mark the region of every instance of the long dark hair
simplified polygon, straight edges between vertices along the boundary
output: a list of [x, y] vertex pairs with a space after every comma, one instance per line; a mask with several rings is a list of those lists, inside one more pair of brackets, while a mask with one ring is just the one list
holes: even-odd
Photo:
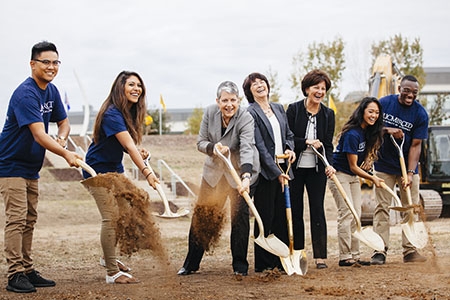
[[370, 103], [374, 103], [378, 106], [379, 112], [379, 116], [374, 125], [368, 126], [365, 129], [365, 137], [366, 143], [365, 158], [373, 161], [378, 159], [378, 151], [381, 145], [383, 140], [383, 136], [382, 132], [383, 128], [383, 118], [382, 107], [379, 101], [374, 97], [366, 97], [362, 99], [359, 105], [352, 114], [348, 120], [344, 125], [339, 135], [339, 138], [345, 133], [351, 129], [360, 127], [364, 120], [364, 112]]
[[[101, 126], [105, 112], [111, 105], [115, 106], [123, 115], [127, 129], [133, 140], [136, 144], [140, 144], [142, 139], [143, 129], [142, 125], [146, 114], [146, 104], [145, 100], [146, 90], [144, 83], [140, 75], [135, 72], [125, 71], [121, 71], [116, 78], [112, 85], [110, 93], [102, 105], [99, 111], [95, 122], [93, 134], [95, 144], [100, 140]], [[139, 80], [142, 88], [142, 92], [137, 103], [134, 103], [129, 110], [128, 106], [128, 100], [125, 95], [125, 84], [127, 79], [132, 76], [136, 76]]]

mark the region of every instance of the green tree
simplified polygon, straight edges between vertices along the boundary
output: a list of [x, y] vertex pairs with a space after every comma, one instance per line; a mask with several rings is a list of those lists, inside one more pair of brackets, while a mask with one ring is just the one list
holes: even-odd
[[337, 146], [338, 138], [339, 133], [341, 132], [343, 126], [348, 120], [350, 116], [357, 107], [358, 106], [358, 102], [337, 101], [339, 102], [335, 102], [336, 107], [335, 124], [334, 144]]
[[339, 99], [339, 88], [342, 78], [342, 74], [345, 69], [344, 43], [341, 37], [337, 37], [334, 41], [327, 43], [313, 43], [308, 46], [306, 53], [300, 52], [296, 54], [293, 58], [294, 71], [291, 74], [291, 78], [290, 78], [292, 85], [291, 87], [294, 91], [296, 96], [296, 100], [301, 99], [303, 96], [301, 89], [301, 80], [305, 74], [314, 69], [320, 69], [327, 72], [332, 82], [332, 87], [329, 92], [338, 103]]
[[280, 91], [281, 87], [279, 84], [278, 77], [278, 72], [274, 71], [269, 66], [269, 70], [267, 72], [267, 76], [270, 86], [270, 97], [269, 101], [274, 102], [280, 102], [281, 95]]
[[415, 76], [418, 79], [422, 86], [425, 84], [426, 76], [423, 66], [423, 49], [420, 43], [420, 38], [414, 38], [411, 42], [407, 38], [403, 38], [401, 34], [399, 34], [386, 40], [383, 40], [372, 44], [371, 50], [372, 58], [372, 65], [373, 65], [377, 57], [382, 54], [389, 54], [401, 72], [400, 76], [408, 74]]
[[[160, 118], [159, 109], [154, 109], [156, 110], [148, 110], [147, 113], [152, 117], [153, 121], [150, 126], [150, 130], [149, 133], [152, 134], [159, 133], [160, 127]], [[162, 124], [161, 129], [163, 134], [170, 133], [170, 128], [167, 124], [170, 119], [170, 117], [167, 113], [163, 111], [161, 114], [162, 120]]]
[[450, 117], [444, 110], [444, 106], [445, 102], [450, 101], [450, 94], [438, 94], [434, 102], [429, 110], [429, 124], [432, 125], [442, 125], [443, 121], [444, 121], [450, 118]]
[[200, 125], [203, 117], [204, 110], [201, 108], [195, 108], [193, 111], [193, 112], [187, 121], [188, 128], [185, 133], [190, 134], [198, 134], [200, 129]]

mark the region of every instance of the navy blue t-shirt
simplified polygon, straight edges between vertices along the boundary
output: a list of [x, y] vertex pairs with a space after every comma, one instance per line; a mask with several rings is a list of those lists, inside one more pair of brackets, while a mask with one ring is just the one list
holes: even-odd
[[45, 148], [39, 145], [35, 140], [28, 126], [33, 123], [40, 122], [44, 123], [45, 131], [48, 132], [48, 128], [49, 122], [58, 122], [68, 118], [58, 90], [52, 83], [48, 84], [45, 90], [40, 89], [33, 78], [29, 77], [21, 84], [17, 88], [12, 94], [7, 111], [5, 123], [2, 131], [0, 134], [0, 177], [20, 177], [28, 179], [38, 179], [40, 170], [42, 166], [45, 154]]
[[[401, 128], [405, 135], [405, 139], [403, 147], [405, 162], [408, 163], [408, 153], [413, 139], [424, 139], [428, 138], [428, 115], [424, 107], [419, 102], [414, 101], [411, 106], [401, 105], [398, 100], [398, 95], [390, 95], [379, 99], [383, 109], [383, 114], [384, 126], [387, 127]], [[401, 167], [400, 167], [398, 151], [393, 144], [388, 133], [384, 137], [384, 141], [380, 149], [380, 153], [378, 159], [375, 163], [375, 170], [378, 171], [390, 174], [401, 175]], [[418, 171], [416, 167], [416, 172]]]
[[[91, 144], [86, 155], [86, 163], [92, 167], [97, 173], [103, 173], [112, 172], [123, 173], [124, 169], [122, 164], [124, 148], [119, 142], [116, 137], [115, 134], [125, 131], [127, 131], [126, 123], [122, 114], [115, 106], [111, 105], [105, 112], [102, 120], [100, 137], [98, 141], [91, 143]], [[89, 173], [83, 171], [84, 178], [90, 177]]]
[[366, 143], [364, 130], [360, 127], [354, 128], [346, 132], [340, 137], [337, 148], [333, 154], [333, 167], [338, 171], [340, 171], [350, 175], [356, 175], [350, 169], [349, 163], [347, 158], [347, 154], [354, 154], [358, 156], [357, 162], [357, 166], [361, 165], [364, 160]]

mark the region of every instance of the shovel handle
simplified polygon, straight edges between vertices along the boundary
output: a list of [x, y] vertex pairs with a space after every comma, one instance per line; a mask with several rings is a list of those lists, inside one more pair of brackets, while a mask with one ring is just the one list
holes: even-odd
[[[407, 185], [408, 179], [407, 174], [406, 165], [403, 152], [404, 136], [403, 136], [401, 144], [399, 145], [393, 135], [391, 134], [390, 136], [391, 140], [396, 148], [397, 148], [399, 155], [399, 161], [401, 169], [402, 176], [404, 181]], [[408, 185], [405, 189], [407, 201], [409, 206], [412, 206], [412, 200], [411, 191], [409, 185]], [[407, 212], [409, 216], [408, 219], [408, 223], [411, 227], [412, 226], [414, 219], [414, 214], [412, 210], [410, 210]]]
[[[221, 153], [218, 146], [216, 145], [215, 144], [216, 151], [216, 155], [224, 162], [237, 185], [238, 190], [239, 190], [242, 184], [241, 180], [238, 175], [231, 162], [230, 157], [230, 153], [228, 149], [228, 157]], [[260, 230], [264, 236], [264, 234], [265, 234], [262, 220], [250, 196], [247, 191], [243, 191], [242, 195], [253, 214], [254, 215]]]
[[[163, 190], [162, 186], [157, 182], [155, 182], [155, 188], [159, 195], [163, 203], [165, 210], [165, 214], [172, 215], [172, 213], [170, 207], [169, 202], [166, 195]], [[151, 173], [154, 173], [154, 171], [151, 166], [149, 162], [150, 158], [151, 160], [151, 155], [149, 154], [144, 160], [144, 162], [145, 166], [149, 169]]]
[[[405, 183], [409, 183], [408, 182], [407, 170], [403, 152], [403, 146], [405, 138], [403, 135], [402, 140], [400, 144], [398, 144], [394, 136], [391, 133], [390, 137], [392, 142], [397, 149], [398, 151], [399, 157], [399, 161], [401, 169], [402, 176]], [[410, 188], [408, 185], [405, 189], [408, 203], [408, 205], [412, 206], [412, 200]]]
[[275, 158], [280, 159], [288, 159], [290, 157], [289, 154], [280, 154], [275, 156], [277, 157]]
[[356, 223], [357, 229], [358, 231], [361, 230], [361, 222], [353, 205], [349, 199], [342, 185], [335, 174], [334, 173], [331, 177], [335, 184], [338, 189], [339, 193], [340, 193], [351, 212], [353, 216]]
[[326, 167], [330, 166], [330, 165], [327, 159], [325, 154], [325, 150], [323, 146], [321, 148], [323, 153], [320, 153], [314, 146], [310, 145], [309, 146], [317, 156], [321, 159], [325, 166]]
[[85, 162], [83, 160], [79, 159], [76, 160], [76, 161], [79, 166], [87, 172], [93, 177], [97, 176], [97, 175], [96, 171]]
[[[347, 206], [350, 210], [354, 218], [357, 228], [358, 231], [361, 230], [361, 222], [354, 208], [345, 191], [342, 185], [335, 174], [334, 173], [331, 177], [331, 178], [334, 182], [339, 192], [343, 198]], [[321, 154], [315, 147], [311, 146], [310, 145], [311, 148], [315, 153], [323, 162], [326, 167], [331, 166], [326, 158], [325, 154]]]
[[381, 182], [381, 187], [391, 194], [391, 195], [394, 199], [395, 202], [398, 207], [402, 207], [402, 205], [401, 201], [398, 197], [396, 193], [383, 182]]
[[[291, 161], [289, 160], [290, 156], [289, 154], [278, 154], [280, 155], [275, 155], [275, 161], [278, 167], [282, 173], [287, 175], [290, 169], [291, 165]], [[278, 161], [278, 159], [287, 159], [288, 161], [288, 165], [286, 171], [283, 170], [280, 165]], [[286, 185], [288, 184], [288, 180], [286, 178], [284, 181], [284, 185]]]

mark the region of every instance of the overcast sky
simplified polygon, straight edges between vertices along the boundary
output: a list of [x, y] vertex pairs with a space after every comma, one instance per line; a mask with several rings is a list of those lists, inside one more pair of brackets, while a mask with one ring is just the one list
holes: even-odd
[[342, 0], [303, 1], [299, 0], [261, 0], [257, 1], [235, 0], [224, 1], [204, 0], [142, 0], [138, 1], [98, 0], [52, 0], [34, 1], [3, 1], [0, 13], [0, 65], [0, 127], [3, 127], [4, 117], [11, 93], [30, 73], [29, 61], [32, 44], [46, 39], [57, 45], [62, 63], [58, 76], [54, 81], [62, 94], [67, 93], [72, 111], [81, 111], [86, 100], [97, 110], [106, 97], [117, 74], [123, 70], [135, 70], [142, 76], [148, 91], [148, 108], [158, 108], [161, 93], [168, 108], [204, 107], [214, 101], [216, 88], [223, 80], [233, 80], [240, 88], [246, 75], [255, 71], [267, 74], [269, 68], [278, 73], [278, 79], [281, 86], [281, 102], [286, 103], [293, 101], [289, 78], [292, 71], [292, 57], [314, 42], [328, 43], [341, 36], [345, 43], [347, 67], [340, 90], [343, 97], [352, 90], [366, 90], [370, 64], [370, 47], [372, 43], [400, 34], [409, 39], [419, 38], [424, 51], [424, 67], [450, 67], [450, 44], [448, 33], [450, 26], [450, 0], [421, 1], [417, 0], [380, 0], [376, 1]]

